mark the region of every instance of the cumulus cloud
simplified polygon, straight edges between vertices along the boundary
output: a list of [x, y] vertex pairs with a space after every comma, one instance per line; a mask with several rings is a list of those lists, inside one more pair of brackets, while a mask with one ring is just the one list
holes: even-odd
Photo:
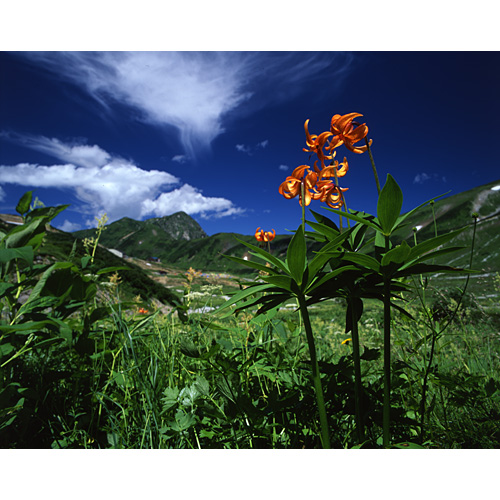
[[77, 231], [81, 229], [81, 225], [76, 223], [73, 223], [67, 220], [65, 220], [63, 224], [57, 227], [62, 231], [67, 232], [72, 232]]
[[[240, 210], [233, 206], [232, 202], [223, 198], [204, 197], [194, 188], [186, 184], [170, 192], [165, 191], [181, 184], [179, 179], [169, 173], [157, 170], [146, 170], [138, 167], [130, 161], [114, 157], [97, 146], [93, 146], [88, 149], [74, 144], [70, 146], [55, 139], [40, 138], [30, 138], [29, 144], [35, 149], [39, 149], [42, 144], [46, 152], [61, 160], [72, 157], [76, 162], [48, 165], [22, 163], [12, 166], [0, 165], [0, 183], [35, 187], [67, 189], [73, 191], [77, 198], [84, 203], [85, 210], [93, 214], [107, 212], [110, 222], [126, 216], [137, 219], [152, 213], [158, 216], [168, 215], [177, 211], [183, 210], [191, 214], [199, 213], [206, 217], [208, 212], [221, 216], [235, 214]], [[93, 155], [95, 162], [89, 160]], [[102, 165], [103, 158], [108, 160]]]
[[201, 191], [188, 184], [184, 184], [183, 186], [168, 193], [163, 193], [155, 200], [145, 200], [142, 205], [142, 216], [151, 215], [159, 216], [172, 214], [178, 211], [183, 211], [190, 215], [195, 214], [199, 214], [205, 218], [212, 217], [217, 218], [230, 215], [238, 215], [243, 213], [243, 209], [235, 207], [231, 201], [224, 198], [203, 196]]
[[332, 85], [338, 85], [353, 63], [353, 55], [346, 53], [320, 52], [313, 53], [267, 52], [227, 52], [28, 52], [23, 55], [48, 70], [58, 77], [70, 81], [79, 86], [110, 111], [116, 103], [127, 105], [135, 111], [138, 119], [155, 125], [175, 128], [186, 154], [194, 158], [205, 152], [215, 138], [224, 132], [225, 118], [236, 109], [243, 113], [251, 113], [270, 102], [276, 103], [294, 96], [318, 76], [331, 75]]

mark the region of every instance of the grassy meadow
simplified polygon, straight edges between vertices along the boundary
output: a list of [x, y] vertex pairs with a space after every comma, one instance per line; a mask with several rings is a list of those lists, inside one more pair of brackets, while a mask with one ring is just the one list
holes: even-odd
[[[322, 434], [309, 349], [304, 330], [304, 318], [295, 299], [259, 312], [258, 304], [217, 310], [251, 283], [263, 283], [264, 271], [233, 276], [211, 273], [209, 269], [187, 270], [131, 259], [124, 265], [141, 267], [157, 285], [167, 286], [170, 294], [163, 300], [137, 292], [127, 279], [123, 264], [108, 266], [99, 259], [98, 238], [88, 243], [76, 239], [72, 247], [51, 248], [45, 228], [58, 209], [19, 209], [25, 218], [22, 226], [4, 228], [1, 255], [0, 390], [0, 448], [281, 449], [322, 448]], [[500, 336], [499, 277], [494, 281], [496, 289], [481, 300], [464, 289], [467, 279], [464, 273], [452, 288], [437, 277], [412, 277], [412, 291], [398, 292], [400, 301], [391, 318], [391, 339], [390, 448], [497, 448], [500, 444]], [[355, 388], [356, 362], [351, 330], [346, 333], [346, 299], [332, 296], [308, 307], [315, 343], [331, 448], [378, 448], [384, 446], [384, 307], [377, 298], [364, 298], [358, 325], [361, 392]]]

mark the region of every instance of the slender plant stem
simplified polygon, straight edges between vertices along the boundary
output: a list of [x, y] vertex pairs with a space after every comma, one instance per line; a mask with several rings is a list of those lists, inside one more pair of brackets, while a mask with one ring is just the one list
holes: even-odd
[[[391, 391], [391, 326], [390, 291], [390, 276], [384, 276], [384, 293], [383, 297], [384, 309], [384, 383], [383, 406], [383, 446], [388, 447], [390, 443], [390, 417], [391, 403], [390, 399]], [[389, 248], [389, 237], [385, 235], [385, 241], [386, 253]]]
[[369, 138], [365, 137], [365, 141], [369, 155], [372, 166], [373, 171], [377, 188], [378, 192], [379, 195], [381, 191], [381, 188], [379, 180], [377, 171], [373, 157], [369, 143], [368, 139]]
[[305, 297], [302, 295], [298, 295], [298, 299], [301, 313], [306, 333], [311, 361], [312, 374], [318, 408], [320, 420], [321, 434], [321, 439], [323, 448], [327, 449], [331, 448], [329, 433], [326, 410], [320, 376], [319, 367], [316, 354], [316, 349], [312, 329], [306, 304], [305, 303]]
[[360, 354], [359, 334], [357, 317], [354, 306], [354, 301], [351, 301], [352, 328], [353, 355], [355, 378], [355, 409], [356, 423], [358, 438], [358, 444], [361, 444], [364, 440], [364, 431], [362, 407], [362, 388], [361, 377]]

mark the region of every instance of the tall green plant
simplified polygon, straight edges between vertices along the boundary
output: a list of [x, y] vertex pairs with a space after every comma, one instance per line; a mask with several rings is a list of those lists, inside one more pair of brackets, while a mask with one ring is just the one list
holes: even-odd
[[[412, 276], [428, 273], [459, 272], [464, 270], [445, 265], [429, 264], [428, 261], [455, 251], [457, 247], [439, 248], [461, 233], [462, 229], [429, 239], [412, 247], [395, 235], [403, 227], [407, 218], [429, 202], [425, 203], [405, 214], [401, 214], [403, 194], [395, 179], [388, 173], [385, 185], [379, 191], [376, 216], [364, 212], [339, 210], [344, 204], [344, 190], [338, 186], [338, 177], [347, 173], [348, 165], [346, 158], [342, 165], [333, 160], [336, 148], [344, 144], [351, 151], [358, 154], [369, 150], [373, 169], [376, 174], [370, 140], [362, 147], [356, 147], [355, 143], [366, 137], [369, 128], [364, 125], [354, 124], [353, 119], [361, 115], [353, 113], [346, 115], [334, 115], [329, 132], [325, 132], [317, 136], [309, 134], [306, 121], [307, 150], [318, 156], [313, 169], [305, 165], [297, 168], [280, 187], [279, 191], [287, 200], [298, 196], [303, 210], [313, 199], [328, 203], [328, 210], [356, 224], [345, 232], [327, 218], [314, 213], [317, 222], [308, 222], [314, 231], [305, 233], [305, 215], [290, 244], [284, 261], [257, 247], [241, 242], [249, 248], [252, 255], [266, 262], [267, 266], [254, 262], [227, 256], [232, 260], [266, 273], [261, 278], [233, 296], [221, 309], [236, 305], [236, 311], [258, 306], [258, 314], [277, 307], [290, 299], [298, 300], [300, 313], [304, 320], [321, 428], [322, 445], [329, 446], [328, 425], [316, 356], [314, 332], [307, 322], [309, 305], [335, 297], [343, 297], [346, 301], [346, 332], [352, 331], [355, 374], [355, 402], [359, 444], [364, 440], [359, 339], [357, 323], [363, 313], [363, 298], [375, 298], [382, 302], [384, 313], [383, 344], [384, 350], [383, 447], [391, 446], [391, 310], [395, 308], [406, 313], [395, 301], [401, 293], [412, 289], [408, 281]], [[323, 242], [323, 246], [309, 263], [306, 257], [306, 237]], [[362, 241], [369, 232], [371, 237], [368, 243], [374, 244], [374, 254], [368, 251], [369, 246]], [[378, 187], [378, 175], [374, 176]]]

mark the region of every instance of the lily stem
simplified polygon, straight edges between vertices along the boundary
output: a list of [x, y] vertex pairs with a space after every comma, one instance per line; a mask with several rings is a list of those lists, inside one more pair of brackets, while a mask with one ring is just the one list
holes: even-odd
[[[388, 447], [390, 443], [390, 417], [391, 403], [390, 399], [391, 391], [391, 327], [390, 282], [391, 281], [389, 276], [384, 276], [384, 290], [383, 294], [384, 314], [384, 378], [383, 409], [383, 446]], [[389, 248], [389, 236], [385, 236], [385, 241], [386, 253]]]
[[351, 302], [352, 326], [353, 355], [355, 379], [355, 409], [356, 423], [358, 438], [358, 444], [361, 444], [364, 440], [364, 429], [362, 413], [362, 388], [361, 377], [360, 354], [360, 350], [358, 326], [358, 322], [353, 300]]
[[373, 157], [369, 143], [367, 137], [365, 137], [365, 141], [369, 155], [372, 166], [373, 172], [374, 175], [378, 193], [379, 195], [381, 191], [381, 188], [379, 180], [377, 171]]
[[311, 361], [312, 375], [315, 391], [320, 421], [322, 447], [325, 449], [331, 448], [326, 410], [323, 393], [318, 362], [317, 357], [313, 333], [304, 296], [301, 293], [298, 297], [299, 305], [306, 333]]

